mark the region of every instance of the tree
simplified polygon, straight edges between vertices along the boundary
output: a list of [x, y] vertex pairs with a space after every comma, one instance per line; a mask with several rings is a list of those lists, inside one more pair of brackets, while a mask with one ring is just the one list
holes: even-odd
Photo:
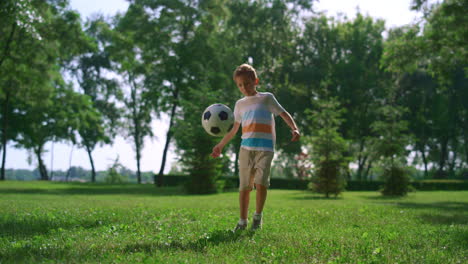
[[177, 119], [174, 128], [178, 153], [181, 157], [181, 161], [190, 176], [190, 179], [185, 186], [188, 192], [200, 194], [214, 193], [222, 191], [223, 184], [218, 179], [227, 171], [229, 159], [226, 155], [220, 159], [214, 159], [210, 156], [213, 147], [219, 139], [208, 135], [201, 127], [200, 120], [205, 106], [217, 101], [217, 93], [208, 89], [209, 86], [202, 83], [200, 86], [192, 88], [191, 97], [181, 101], [181, 106], [185, 109]]
[[116, 102], [122, 99], [121, 92], [118, 86], [118, 82], [114, 78], [108, 77], [112, 69], [109, 52], [105, 48], [109, 45], [110, 39], [108, 31], [110, 30], [108, 25], [102, 17], [96, 17], [95, 19], [87, 22], [86, 29], [86, 33], [92, 40], [93, 45], [88, 52], [81, 54], [75, 59], [75, 63], [71, 70], [78, 82], [80, 90], [91, 99], [93, 106], [100, 113], [101, 119], [91, 118], [82, 121], [88, 124], [81, 126], [78, 132], [81, 138], [80, 145], [86, 149], [90, 162], [92, 170], [91, 179], [92, 183], [96, 181], [96, 174], [92, 152], [98, 143], [110, 144], [115, 136], [121, 114], [121, 110], [116, 106]]
[[[294, 103], [296, 108], [307, 108], [314, 95], [321, 93], [322, 87], [327, 86], [330, 96], [337, 98], [340, 104], [348, 110], [343, 115], [343, 121], [339, 129], [343, 136], [350, 141], [348, 152], [352, 153], [357, 164], [357, 179], [365, 180], [372, 165], [372, 161], [368, 155], [369, 145], [367, 138], [373, 134], [369, 126], [376, 118], [375, 107], [376, 98], [383, 98], [383, 84], [387, 76], [380, 66], [380, 60], [383, 49], [383, 42], [382, 33], [384, 29], [384, 21], [376, 20], [358, 13], [354, 20], [336, 20], [322, 15], [306, 20], [304, 30], [301, 37], [298, 41], [298, 57], [293, 64], [292, 79], [296, 85]], [[303, 130], [308, 133], [308, 127]]]
[[114, 23], [114, 27], [111, 33], [112, 42], [107, 48], [111, 55], [111, 58], [114, 63], [115, 70], [123, 76], [123, 82], [121, 86], [124, 89], [123, 94], [123, 102], [125, 105], [125, 110], [123, 114], [124, 119], [124, 123], [123, 127], [125, 136], [132, 139], [136, 156], [137, 168], [137, 181], [141, 184], [141, 171], [140, 167], [141, 153], [144, 146], [144, 139], [148, 136], [152, 136], [151, 123], [151, 116], [152, 106], [150, 98], [151, 96], [148, 88], [145, 84], [148, 69], [142, 58], [142, 48], [138, 46], [134, 39], [131, 32], [128, 28], [126, 18], [118, 15], [115, 19]]
[[[81, 126], [90, 124], [86, 122], [91, 118], [99, 118], [99, 114], [92, 108], [92, 105], [87, 96], [80, 95], [68, 88], [59, 86], [46, 95], [39, 90], [41, 94], [37, 94], [36, 100], [30, 99], [24, 102], [20, 108], [24, 113], [21, 117], [21, 129], [17, 141], [19, 146], [32, 150], [37, 159], [42, 181], [49, 179], [45, 164], [42, 159], [45, 143], [52, 140], [68, 140], [75, 141], [75, 132]], [[55, 80], [59, 80], [60, 76], [57, 76]]]
[[2, 105], [1, 120], [1, 145], [3, 149], [2, 167], [0, 179], [5, 179], [4, 172], [7, 142], [15, 138], [19, 132], [12, 122], [17, 123], [15, 113], [20, 113], [19, 105], [25, 105], [24, 100], [28, 100], [34, 95], [41, 94], [40, 90], [45, 94], [49, 94], [51, 86], [46, 84], [57, 69], [56, 65], [64, 65], [75, 54], [79, 53], [86, 44], [86, 40], [83, 37], [78, 14], [67, 8], [67, 1], [63, 0], [53, 1], [15, 1], [7, 0], [0, 3], [0, 15], [2, 19], [0, 23], [0, 74], [0, 105]]
[[313, 165], [313, 175], [311, 181], [313, 190], [319, 193], [323, 193], [328, 199], [330, 194], [334, 194], [335, 197], [343, 191], [345, 186], [345, 181], [344, 177], [348, 166], [348, 161], [344, 154], [347, 148], [347, 144], [338, 131], [340, 125], [343, 121], [340, 117], [343, 113], [336, 98], [324, 98], [312, 102], [312, 104], [317, 105], [319, 110], [312, 111], [307, 109], [307, 117], [314, 132], [312, 136], [306, 137], [306, 141], [308, 146]]
[[[396, 75], [397, 83], [405, 85], [404, 78], [408, 79], [412, 76], [427, 75], [433, 84], [434, 89], [424, 89], [422, 96], [419, 90], [420, 98], [426, 99], [429, 114], [421, 119], [427, 124], [421, 128], [430, 127], [430, 130], [424, 129], [424, 133], [430, 134], [422, 146], [417, 138], [418, 149], [423, 149], [427, 154], [428, 162], [436, 168], [435, 177], [440, 178], [455, 177], [455, 170], [464, 171], [468, 165], [468, 158], [466, 145], [467, 139], [467, 114], [468, 110], [466, 102], [468, 98], [466, 62], [467, 56], [465, 41], [468, 22], [463, 10], [467, 8], [466, 1], [449, 0], [433, 5], [429, 5], [423, 0], [416, 0], [413, 7], [418, 10], [424, 9], [424, 24], [418, 24], [398, 29], [391, 33], [385, 49], [383, 60], [386, 69]], [[421, 132], [410, 127], [412, 132], [419, 136]], [[408, 107], [414, 110], [414, 105]]]
[[406, 162], [407, 152], [406, 147], [410, 141], [408, 135], [405, 134], [408, 126], [407, 121], [400, 119], [402, 118], [404, 109], [396, 104], [395, 90], [390, 90], [388, 99], [384, 100], [379, 110], [382, 118], [370, 125], [377, 136], [371, 140], [373, 145], [373, 155], [378, 163], [384, 169], [383, 176], [385, 183], [382, 192], [383, 195], [405, 195], [409, 190], [409, 176], [406, 167]]

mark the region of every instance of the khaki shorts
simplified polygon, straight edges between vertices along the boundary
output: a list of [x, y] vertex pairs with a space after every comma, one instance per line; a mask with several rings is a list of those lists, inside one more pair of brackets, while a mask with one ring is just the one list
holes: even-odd
[[270, 182], [270, 172], [271, 164], [274, 154], [273, 152], [267, 151], [254, 151], [240, 148], [239, 157], [239, 176], [240, 182], [239, 189], [240, 191], [249, 190], [253, 190], [253, 183], [262, 185], [269, 188]]

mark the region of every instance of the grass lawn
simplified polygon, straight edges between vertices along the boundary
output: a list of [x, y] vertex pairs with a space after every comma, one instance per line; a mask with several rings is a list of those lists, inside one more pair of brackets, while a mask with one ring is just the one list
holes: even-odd
[[[178, 188], [157, 189], [150, 185], [97, 185], [72, 183], [22, 182], [0, 182], [0, 263], [21, 263], [56, 262], [79, 263], [87, 262], [148, 263], [418, 263], [468, 263], [468, 191], [438, 192], [414, 192], [403, 198], [382, 198], [378, 192], [346, 192], [337, 199], [324, 199], [309, 192], [292, 190], [270, 190], [265, 208], [263, 229], [256, 232], [246, 231], [235, 233], [231, 232], [238, 219], [238, 195], [235, 191], [221, 194], [193, 196], [182, 194]], [[250, 217], [254, 211], [255, 194], [251, 193]]]

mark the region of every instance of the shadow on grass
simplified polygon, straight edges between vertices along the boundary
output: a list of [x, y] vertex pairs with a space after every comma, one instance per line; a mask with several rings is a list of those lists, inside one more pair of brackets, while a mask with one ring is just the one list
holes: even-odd
[[196, 241], [189, 242], [185, 243], [179, 241], [175, 241], [168, 243], [157, 242], [151, 243], [138, 243], [126, 246], [123, 252], [140, 252], [153, 253], [159, 250], [167, 251], [176, 250], [191, 251], [204, 252], [206, 248], [212, 246], [217, 245], [223, 243], [229, 243], [238, 241], [246, 237], [251, 237], [254, 235], [254, 231], [235, 232], [228, 230], [217, 230], [213, 232], [204, 236]]
[[[0, 259], [6, 263], [28, 263], [41, 262], [45, 260], [53, 260], [53, 262], [95, 262], [99, 262], [100, 253], [101, 254], [109, 249], [103, 249], [98, 247], [85, 249], [79, 254], [71, 254], [74, 250], [69, 247], [42, 247], [35, 245], [33, 246], [28, 246], [12, 249], [2, 255], [0, 253]], [[175, 241], [168, 243], [155, 242], [153, 243], [140, 243], [130, 244], [122, 248], [122, 252], [129, 254], [137, 252], [143, 252], [151, 255], [158, 251], [179, 251], [177, 250], [188, 251], [205, 252], [206, 248], [223, 243], [235, 242], [245, 238], [254, 236], [254, 232], [250, 231], [238, 232], [235, 233], [229, 230], [217, 230], [195, 241], [191, 242], [183, 243], [179, 241]], [[113, 247], [112, 251], [116, 250]]]
[[467, 225], [468, 221], [468, 215], [458, 214], [450, 214], [452, 215], [440, 214], [435, 215], [433, 214], [423, 214], [419, 216], [421, 217], [421, 219], [432, 224], [443, 225], [454, 225], [452, 224], [459, 225]]
[[368, 196], [362, 195], [358, 197], [369, 200], [378, 200], [382, 201], [393, 200], [402, 200], [408, 197], [406, 196], [386, 196], [379, 194], [378, 195], [374, 195]]
[[331, 200], [329, 201], [336, 200], [343, 200], [343, 198], [342, 196], [338, 196], [330, 195], [330, 197], [325, 197], [325, 195], [321, 195], [316, 193], [310, 192], [303, 192], [301, 193], [295, 194], [290, 196], [291, 199], [298, 200]]
[[167, 187], [157, 188], [153, 185], [124, 184], [118, 185], [83, 183], [66, 183], [66, 187], [64, 187], [64, 183], [60, 183], [61, 184], [54, 187], [55, 184], [50, 184], [51, 187], [47, 188], [4, 188], [0, 189], [0, 194], [36, 194], [59, 195], [147, 195], [160, 196], [183, 195], [189, 195], [183, 192], [182, 187]]
[[[442, 202], [424, 203], [402, 202], [397, 202], [395, 205], [401, 208], [416, 210], [421, 210], [421, 212], [416, 219], [432, 225], [447, 225], [452, 227], [454, 225], [468, 226], [468, 202]], [[445, 231], [450, 233], [452, 243], [457, 246], [462, 245], [465, 249], [468, 248], [468, 232], [460, 229], [461, 228], [451, 228]]]
[[418, 209], [435, 209], [443, 211], [453, 211], [468, 212], [468, 202], [444, 202], [424, 203], [399, 202], [401, 203], [397, 203], [398, 206], [407, 208]]
[[46, 235], [51, 232], [51, 230], [63, 229], [84, 228], [88, 229], [97, 227], [107, 223], [102, 221], [100, 222], [93, 220], [86, 220], [76, 221], [62, 222], [56, 221], [49, 219], [44, 218], [24, 219], [20, 219], [11, 218], [7, 219], [0, 219], [0, 234], [5, 237], [10, 237], [16, 239], [22, 239], [38, 235]]

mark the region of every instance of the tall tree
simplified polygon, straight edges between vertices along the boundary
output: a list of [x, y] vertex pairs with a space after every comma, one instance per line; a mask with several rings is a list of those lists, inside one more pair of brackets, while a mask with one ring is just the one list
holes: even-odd
[[81, 126], [78, 132], [80, 135], [80, 145], [84, 147], [88, 154], [92, 170], [91, 181], [95, 182], [96, 178], [96, 174], [92, 152], [99, 143], [110, 144], [115, 136], [119, 122], [121, 111], [116, 104], [121, 98], [121, 91], [118, 86], [118, 81], [111, 77], [112, 66], [109, 53], [105, 48], [110, 45], [109, 26], [101, 16], [86, 22], [86, 33], [92, 40], [93, 46], [89, 51], [78, 56], [72, 68], [72, 73], [76, 77], [81, 92], [90, 98], [94, 106], [101, 114], [102, 119], [98, 120], [91, 119], [87, 121], [88, 125]]
[[375, 104], [376, 99], [383, 96], [383, 85], [386, 77], [384, 72], [380, 67], [380, 60], [383, 49], [383, 42], [382, 33], [384, 29], [384, 22], [380, 20], [375, 20], [370, 17], [365, 17], [358, 13], [354, 20], [336, 20], [323, 16], [313, 17], [306, 21], [304, 31], [298, 45], [300, 57], [294, 65], [294, 82], [303, 90], [296, 93], [299, 98], [295, 101], [296, 105], [303, 107], [309, 103], [315, 93], [319, 91], [324, 84], [331, 96], [337, 97], [341, 105], [347, 110], [343, 117], [344, 121], [339, 130], [345, 138], [351, 140], [350, 151], [353, 155], [358, 166], [356, 174], [358, 180], [365, 180], [372, 165], [372, 161], [368, 155], [369, 144], [368, 139], [372, 134], [369, 124], [376, 119]]
[[123, 78], [121, 86], [123, 90], [123, 103], [125, 104], [123, 132], [127, 138], [131, 138], [134, 147], [137, 165], [137, 181], [141, 184], [141, 153], [144, 146], [144, 139], [148, 136], [154, 135], [151, 128], [151, 116], [152, 106], [150, 98], [151, 96], [150, 91], [145, 84], [148, 68], [142, 58], [143, 54], [142, 49], [132, 36], [132, 32], [127, 25], [128, 19], [124, 16], [115, 16], [113, 28], [111, 34], [112, 42], [107, 48], [111, 55], [111, 59], [114, 63], [115, 69]]
[[383, 176], [385, 183], [381, 194], [388, 195], [405, 195], [409, 190], [409, 176], [406, 167], [406, 163], [408, 152], [405, 147], [410, 143], [409, 138], [406, 132], [408, 124], [406, 120], [402, 120], [405, 109], [398, 105], [396, 99], [396, 90], [399, 87], [393, 87], [388, 93], [388, 98], [382, 101], [381, 106], [379, 110], [381, 117], [371, 125], [373, 130], [377, 136], [372, 139], [373, 148], [372, 153], [378, 163], [384, 170]]
[[323, 193], [328, 199], [330, 194], [334, 194], [335, 197], [343, 191], [345, 186], [345, 176], [348, 169], [348, 160], [344, 153], [347, 151], [347, 143], [338, 131], [340, 124], [343, 120], [339, 117], [343, 114], [344, 110], [340, 108], [339, 104], [336, 98], [320, 98], [311, 103], [319, 107], [320, 111], [306, 111], [309, 122], [314, 131], [312, 136], [306, 137], [307, 147], [309, 147], [310, 156], [314, 165], [312, 179], [312, 189], [319, 193]]
[[7, 0], [0, 3], [0, 14], [3, 18], [0, 22], [0, 48], [1, 52], [0, 57], [0, 102], [2, 106], [1, 121], [1, 145], [3, 149], [2, 167], [0, 179], [4, 179], [5, 158], [7, 153], [6, 148], [8, 141], [14, 138], [16, 133], [11, 128], [15, 129], [12, 125], [13, 113], [19, 113], [16, 105], [25, 105], [21, 100], [29, 100], [34, 89], [45, 89], [44, 93], [48, 94], [49, 85], [41, 85], [50, 81], [46, 79], [56, 70], [55, 64], [64, 65], [69, 58], [80, 51], [87, 44], [83, 36], [78, 14], [68, 9], [66, 0], [50, 1], [15, 1]]
[[[19, 146], [23, 147], [32, 151], [37, 158], [39, 171], [41, 176], [41, 180], [49, 180], [45, 164], [42, 158], [45, 144], [52, 140], [68, 140], [75, 141], [75, 132], [82, 126], [92, 126], [97, 122], [88, 122], [100, 118], [99, 114], [93, 109], [88, 97], [76, 93], [69, 88], [58, 86], [47, 94], [38, 89], [36, 99], [32, 99], [22, 102], [21, 108], [24, 114], [21, 117], [21, 130], [17, 141]], [[52, 80], [60, 80], [61, 76], [57, 75]], [[60, 82], [56, 82], [55, 85], [60, 84]]]
[[[458, 171], [468, 170], [468, 165], [466, 148], [467, 136], [467, 120], [465, 116], [468, 111], [466, 103], [468, 99], [466, 60], [467, 62], [466, 41], [468, 20], [464, 14], [468, 7], [466, 1], [449, 0], [429, 6], [426, 1], [414, 1], [414, 8], [424, 10], [424, 24], [417, 24], [402, 28], [392, 33], [386, 45], [383, 62], [387, 70], [396, 74], [395, 78], [398, 83], [405, 85], [407, 82], [397, 80], [408, 79], [408, 74], [413, 75], [423, 74], [429, 77], [435, 85], [435, 89], [424, 89], [421, 98], [427, 99], [432, 98], [432, 102], [428, 105], [430, 114], [425, 119], [426, 125], [431, 127], [430, 136], [425, 145], [418, 147], [427, 151], [428, 162], [436, 168], [435, 177], [439, 178], [454, 177], [456, 167]], [[412, 129], [413, 133], [419, 132]]]

